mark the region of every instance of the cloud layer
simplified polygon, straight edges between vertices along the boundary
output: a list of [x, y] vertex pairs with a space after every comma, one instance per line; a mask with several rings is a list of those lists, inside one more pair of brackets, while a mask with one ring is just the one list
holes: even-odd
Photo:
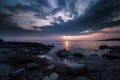
[[[114, 26], [118, 26], [119, 28], [120, 23], [120, 1], [118, 0], [1, 0], [0, 3], [0, 37], [2, 37], [9, 36], [7, 37], [16, 36], [33, 36], [37, 37], [41, 36], [46, 36], [53, 35], [51, 36], [70, 35], [82, 35], [87, 34], [96, 33], [97, 31], [102, 33], [106, 32], [113, 33], [113, 31], [111, 31], [110, 32], [111, 26], [113, 30], [117, 28]], [[118, 31], [115, 33], [119, 35]], [[117, 29], [120, 30], [118, 27]]]

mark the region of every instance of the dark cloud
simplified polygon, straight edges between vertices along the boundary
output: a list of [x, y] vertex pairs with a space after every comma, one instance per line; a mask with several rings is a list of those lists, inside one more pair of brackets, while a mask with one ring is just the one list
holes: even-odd
[[[94, 31], [97, 31], [103, 28], [111, 27], [120, 25], [120, 1], [118, 0], [77, 0], [56, 0], [56, 2], [55, 3], [51, 3], [46, 0], [24, 0], [20, 1], [16, 0], [11, 0], [11, 3], [10, 0], [1, 0], [0, 3], [0, 11], [2, 11], [5, 13], [0, 13], [0, 36], [4, 36], [6, 35], [11, 36], [15, 35], [14, 36], [20, 35], [21, 36], [39, 36], [58, 35], [73, 35], [80, 34], [80, 32], [86, 30], [90, 29]], [[12, 17], [13, 15], [15, 18], [14, 14], [16, 14], [16, 15], [21, 12], [32, 12], [36, 13], [31, 17], [35, 17], [41, 21], [44, 21], [40, 24], [48, 24], [46, 23], [47, 21], [52, 25], [37, 26], [39, 25], [30, 25], [35, 29], [31, 30], [26, 30], [19, 27], [18, 26], [13, 20]], [[35, 24], [35, 21], [37, 20], [29, 20], [31, 24]], [[81, 5], [86, 8], [83, 8], [79, 6]], [[53, 5], [57, 7], [50, 6]], [[36, 31], [38, 30], [43, 30], [41, 31]], [[80, 9], [84, 9], [85, 10], [83, 10]], [[5, 11], [8, 10], [7, 12]], [[16, 17], [17, 18], [17, 15]], [[50, 21], [52, 22], [49, 22]]]
[[[113, 21], [113, 19], [118, 18], [119, 18], [120, 18], [120, 1], [116, 0], [108, 1], [110, 0], [100, 0], [97, 4], [93, 5], [91, 3], [91, 5], [87, 10], [85, 14], [77, 20], [76, 19], [75, 24], [82, 26], [93, 26], [94, 28], [97, 27], [95, 28], [102, 27], [100, 28], [107, 27], [116, 25], [120, 25], [118, 24], [119, 20]], [[119, 17], [118, 16], [119, 14], [119, 16]]]
[[[96, 3], [97, 4], [91, 3], [91, 4], [86, 10], [85, 14], [83, 14], [83, 15], [79, 17], [74, 20], [70, 21], [66, 23], [62, 23], [64, 24], [60, 25], [64, 27], [63, 31], [62, 29], [60, 30], [64, 32], [65, 31], [71, 32], [68, 30], [72, 30], [71, 33], [74, 32], [81, 32], [79, 31], [90, 29], [97, 30], [108, 27], [116, 26], [120, 25], [120, 1], [116, 0], [109, 1], [107, 0], [100, 0], [100, 1]], [[119, 20], [114, 20], [114, 19], [118, 19]]]

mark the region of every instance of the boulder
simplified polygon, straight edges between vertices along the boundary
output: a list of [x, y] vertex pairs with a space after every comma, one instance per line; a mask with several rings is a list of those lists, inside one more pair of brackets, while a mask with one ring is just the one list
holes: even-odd
[[110, 50], [120, 50], [120, 46], [112, 46], [111, 45]]
[[103, 54], [103, 58], [104, 57], [108, 59], [120, 59], [120, 51], [110, 51], [107, 53]]
[[26, 65], [26, 69], [30, 70], [34, 70], [39, 69], [39, 65], [35, 63], [29, 63]]
[[8, 75], [12, 80], [16, 80], [19, 79], [19, 78], [25, 70], [25, 68], [20, 68], [22, 69], [19, 69], [15, 71], [8, 74]]
[[70, 56], [71, 52], [69, 51], [63, 50], [59, 50], [61, 51], [56, 52], [56, 55], [60, 58], [65, 58], [69, 56]]
[[80, 53], [74, 53], [73, 56], [76, 57], [84, 57], [84, 55]]
[[98, 49], [102, 50], [109, 49], [109, 46], [105, 45], [102, 45], [98, 47], [100, 48]]
[[0, 39], [0, 43], [1, 45], [4, 41], [5, 40]]
[[[64, 74], [71, 74], [77, 76], [75, 75], [80, 75], [84, 73], [85, 71], [86, 65], [84, 61], [83, 63], [83, 61], [78, 63], [70, 62], [66, 62], [66, 63], [61, 61], [57, 61], [49, 59], [46, 59], [46, 63], [49, 65], [54, 65], [56, 69], [55, 72], [56, 70], [59, 74], [63, 75]], [[53, 71], [54, 71], [54, 70], [53, 69]]]
[[55, 73], [50, 74], [50, 80], [58, 80], [59, 76], [58, 74], [54, 72]]
[[85, 63], [77, 64], [79, 63], [74, 63], [70, 65], [67, 66], [69, 66], [68, 70], [68, 74], [70, 74], [74, 76], [78, 76], [84, 74], [86, 68], [86, 64]]
[[88, 78], [84, 76], [79, 76], [81, 77], [78, 77], [74, 80], [90, 80]]
[[47, 67], [44, 71], [45, 74], [49, 74], [55, 71], [55, 67], [56, 69], [55, 65], [51, 65]]
[[9, 74], [7, 73], [10, 73], [14, 68], [12, 66], [5, 64], [0, 64], [0, 78], [5, 77]]
[[103, 71], [104, 70], [104, 66], [100, 63], [96, 61], [87, 61], [86, 64], [87, 65], [86, 68], [87, 71], [94, 71], [92, 72], [96, 71], [95, 72]]
[[67, 64], [64, 63], [60, 61], [58, 61], [51, 59], [47, 58], [49, 59], [45, 58], [47, 59], [44, 59], [46, 64], [49, 65], [53, 65], [58, 69], [61, 71], [66, 71], [67, 67], [68, 68]]
[[54, 72], [55, 73], [51, 73], [50, 76], [46, 76], [43, 80], [58, 80], [59, 76], [58, 74]]
[[50, 80], [49, 76], [47, 76], [42, 80]]
[[100, 56], [97, 54], [89, 54], [92, 56]]
[[36, 56], [29, 54], [24, 54], [26, 55], [21, 55], [16, 57], [17, 62], [23, 64], [34, 62], [36, 62], [34, 61], [38, 58]]

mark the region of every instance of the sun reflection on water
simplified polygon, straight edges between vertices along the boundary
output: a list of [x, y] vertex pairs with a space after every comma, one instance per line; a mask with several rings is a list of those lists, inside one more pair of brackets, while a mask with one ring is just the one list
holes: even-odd
[[69, 41], [65, 41], [64, 44], [65, 49], [68, 51], [70, 48], [70, 42]]

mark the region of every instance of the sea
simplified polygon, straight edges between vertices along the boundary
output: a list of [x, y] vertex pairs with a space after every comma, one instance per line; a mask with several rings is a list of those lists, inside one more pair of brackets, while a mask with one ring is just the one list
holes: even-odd
[[67, 50], [69, 50], [73, 48], [78, 48], [91, 49], [96, 49], [101, 45], [115, 46], [120, 46], [120, 41], [43, 41], [39, 43], [51, 44], [52, 45], [61, 47]]

